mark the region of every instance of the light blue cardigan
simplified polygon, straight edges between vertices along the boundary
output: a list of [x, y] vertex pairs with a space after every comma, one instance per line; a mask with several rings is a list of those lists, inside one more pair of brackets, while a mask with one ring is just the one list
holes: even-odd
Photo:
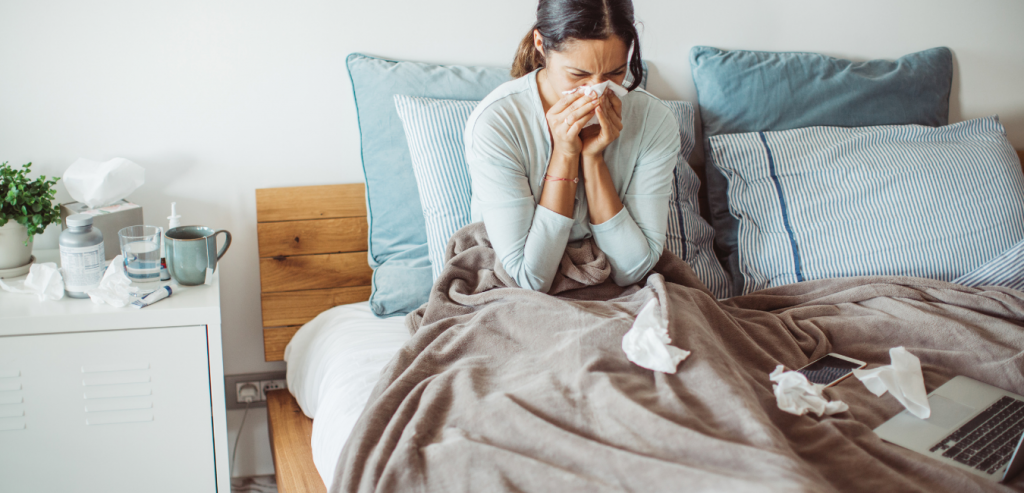
[[534, 72], [499, 86], [478, 105], [468, 120], [464, 135], [466, 154], [472, 181], [472, 221], [484, 221], [490, 241], [505, 269], [521, 287], [547, 292], [550, 288], [566, 245], [570, 242], [592, 237], [610, 261], [614, 283], [625, 286], [639, 281], [658, 261], [664, 249], [672, 174], [680, 149], [680, 137], [678, 127], [669, 109], [658, 98], [638, 88], [622, 98], [622, 130], [619, 137], [606, 148], [604, 155], [612, 180], [624, 207], [620, 213], [600, 225], [590, 224], [582, 177], [577, 190], [573, 218], [567, 218], [539, 205], [552, 147]]

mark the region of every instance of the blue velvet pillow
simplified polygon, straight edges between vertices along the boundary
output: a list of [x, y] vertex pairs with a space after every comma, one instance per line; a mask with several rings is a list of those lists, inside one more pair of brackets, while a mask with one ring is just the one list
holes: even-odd
[[691, 70], [698, 95], [698, 103], [703, 126], [709, 208], [718, 248], [733, 279], [734, 292], [743, 292], [737, 248], [738, 221], [729, 212], [726, 180], [714, 163], [707, 140], [712, 136], [735, 133], [784, 130], [814, 126], [837, 126], [850, 127], [897, 124], [944, 125], [948, 123], [948, 106], [953, 69], [951, 51], [946, 48], [935, 48], [907, 55], [894, 61], [878, 60], [857, 63], [813, 53], [780, 53], [737, 50], [728, 51], [698, 45], [690, 51]]
[[370, 265], [374, 270], [370, 303], [372, 310], [379, 316], [404, 314], [416, 309], [427, 300], [432, 281], [425, 224], [407, 142], [401, 121], [396, 111], [393, 96], [397, 94], [444, 99], [480, 100], [499, 85], [510, 79], [508, 69], [441, 65], [403, 61], [392, 61], [352, 53], [346, 60], [352, 85], [359, 124], [362, 162], [366, 188], [369, 229], [368, 257]]

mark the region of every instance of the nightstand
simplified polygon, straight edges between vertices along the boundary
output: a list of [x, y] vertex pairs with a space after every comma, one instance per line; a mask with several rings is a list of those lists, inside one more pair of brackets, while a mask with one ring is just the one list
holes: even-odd
[[[36, 296], [0, 291], [0, 489], [9, 493], [52, 491], [100, 492], [230, 492], [230, 484], [221, 339], [219, 271], [211, 285], [182, 288], [168, 299], [142, 309], [113, 307], [67, 297], [57, 301], [39, 301]], [[57, 251], [35, 251], [38, 262], [58, 261]]]

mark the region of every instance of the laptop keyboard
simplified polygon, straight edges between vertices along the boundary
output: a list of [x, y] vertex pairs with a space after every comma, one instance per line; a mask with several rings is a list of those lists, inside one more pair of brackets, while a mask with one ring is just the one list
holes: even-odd
[[989, 474], [993, 474], [1008, 463], [1013, 454], [1014, 450], [1024, 431], [1024, 402], [1010, 397], [1003, 397], [931, 448], [932, 452], [944, 451], [941, 455]]

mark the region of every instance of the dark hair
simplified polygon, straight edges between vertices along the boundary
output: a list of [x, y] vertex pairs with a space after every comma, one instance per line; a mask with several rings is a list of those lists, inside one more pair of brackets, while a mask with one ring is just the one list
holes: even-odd
[[519, 78], [544, 65], [544, 57], [534, 46], [534, 30], [538, 31], [543, 39], [544, 52], [561, 51], [567, 42], [579, 40], [606, 39], [615, 34], [632, 49], [632, 55], [629, 61], [629, 70], [632, 80], [627, 89], [632, 90], [639, 86], [643, 73], [638, 35], [634, 22], [634, 10], [631, 0], [540, 0], [537, 9], [537, 21], [520, 43], [511, 70], [512, 78]]

